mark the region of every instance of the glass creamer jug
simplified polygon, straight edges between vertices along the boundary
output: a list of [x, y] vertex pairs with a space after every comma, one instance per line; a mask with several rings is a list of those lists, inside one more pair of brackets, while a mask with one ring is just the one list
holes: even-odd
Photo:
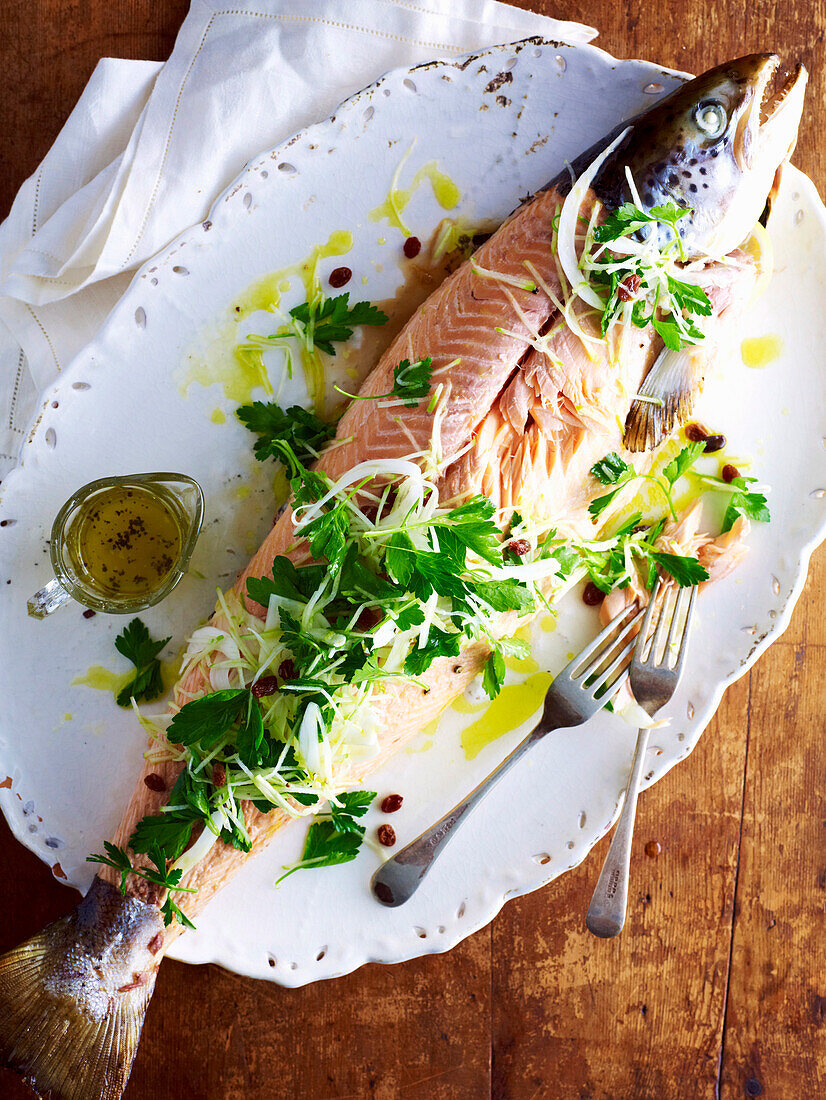
[[50, 555], [55, 578], [28, 600], [28, 613], [39, 619], [47, 616], [71, 599], [98, 612], [116, 614], [136, 613], [161, 601], [172, 591], [186, 571], [202, 525], [204, 506], [203, 492], [196, 481], [184, 474], [164, 472], [126, 475], [98, 479], [79, 488], [60, 509], [51, 530]]

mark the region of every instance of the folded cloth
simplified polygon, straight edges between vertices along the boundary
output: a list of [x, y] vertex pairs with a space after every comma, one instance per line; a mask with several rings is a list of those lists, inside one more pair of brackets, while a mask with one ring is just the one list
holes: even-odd
[[23, 185], [0, 232], [0, 477], [13, 465], [40, 392], [93, 336], [128, 285], [135, 270], [189, 225], [205, 218], [213, 202], [253, 156], [332, 112], [337, 104], [390, 69], [536, 35], [574, 43], [588, 42], [597, 33], [591, 28], [538, 15], [490, 0], [242, 0], [225, 9], [212, 0], [194, 0], [166, 64], [103, 58], [56, 141], [33, 176]]

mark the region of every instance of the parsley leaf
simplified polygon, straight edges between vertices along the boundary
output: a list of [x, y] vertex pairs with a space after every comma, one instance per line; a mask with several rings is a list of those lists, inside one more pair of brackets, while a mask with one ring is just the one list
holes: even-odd
[[299, 621], [282, 607], [278, 609], [281, 631], [281, 640], [290, 651], [301, 676], [314, 666], [317, 657], [329, 647], [313, 636], [304, 632]]
[[112, 868], [121, 872], [120, 891], [125, 894], [127, 877], [133, 870], [130, 858], [124, 850], [108, 841], [104, 841], [105, 855], [93, 853], [86, 857], [86, 862], [99, 863]]
[[501, 564], [501, 541], [502, 533], [494, 521], [495, 506], [489, 498], [479, 494], [449, 512], [444, 516], [433, 519], [433, 525], [442, 528], [448, 527], [459, 542], [492, 564]]
[[356, 643], [353, 647], [347, 650], [341, 663], [337, 665], [336, 670], [345, 680], [352, 681], [359, 671], [364, 667], [368, 660], [368, 656], [362, 643]]
[[362, 835], [355, 832], [339, 832], [332, 820], [324, 820], [310, 825], [300, 861], [290, 868], [277, 880], [276, 886], [290, 875], [303, 868], [326, 867], [348, 862], [356, 858], [362, 842]]
[[601, 482], [606, 485], [617, 483], [626, 474], [634, 472], [632, 467], [623, 460], [615, 451], [607, 455], [592, 466], [589, 472]]
[[707, 294], [701, 287], [695, 284], [681, 281], [668, 274], [667, 282], [670, 295], [675, 306], [688, 312], [704, 316], [710, 316], [712, 312], [712, 306]]
[[379, 663], [379, 658], [375, 651], [369, 654], [360, 666], [351, 676], [351, 680], [352, 684], [356, 685], [384, 679], [392, 679], [401, 674], [394, 672], [387, 672]]
[[298, 602], [304, 602], [313, 595], [323, 581], [326, 572], [324, 566], [319, 564], [304, 565], [297, 568], [289, 558], [278, 554], [274, 559], [270, 578], [257, 578], [251, 577], [247, 579], [247, 593], [251, 598], [264, 607], [268, 607], [270, 596], [275, 595]]
[[501, 648], [498, 644], [489, 656], [484, 669], [482, 683], [483, 689], [491, 700], [497, 697], [504, 682], [506, 670], [504, 658]]
[[709, 575], [707, 571], [695, 558], [677, 555], [671, 553], [652, 551], [649, 556], [651, 561], [657, 564], [675, 580], [680, 586], [690, 587], [709, 579]]
[[220, 838], [223, 842], [233, 847], [237, 850], [247, 853], [252, 850], [252, 841], [244, 826], [238, 821], [231, 821], [229, 825], [224, 827], [221, 831]]
[[250, 692], [245, 688], [216, 691], [187, 703], [174, 715], [166, 733], [171, 744], [191, 745], [200, 744], [208, 749], [218, 743], [247, 709]]
[[184, 768], [180, 773], [171, 792], [169, 800], [169, 805], [177, 805], [184, 801], [197, 815], [205, 818], [210, 815], [210, 808], [206, 790], [206, 782], [196, 781], [188, 769]]
[[405, 407], [415, 407], [421, 399], [427, 397], [430, 391], [432, 371], [432, 357], [425, 357], [411, 364], [408, 359], [402, 359], [394, 369], [394, 385], [389, 395], [402, 397]]
[[427, 670], [436, 658], [442, 656], [458, 656], [460, 650], [461, 634], [445, 632], [431, 626], [428, 635], [427, 644], [421, 648], [414, 648], [408, 655], [404, 664], [404, 671], [406, 675], [415, 677], [420, 675]]
[[171, 891], [191, 893], [198, 892], [193, 888], [179, 886], [183, 874], [182, 870], [167, 871], [167, 855], [155, 844], [148, 853], [151, 861], [155, 864], [155, 868], [133, 866], [125, 850], [106, 841], [104, 845], [106, 854], [93, 854], [87, 857], [87, 862], [101, 863], [121, 872], [120, 891], [125, 895], [128, 874], [133, 874], [170, 891], [170, 895], [161, 908], [165, 925], [169, 925], [174, 918], [186, 926], [194, 929], [194, 925], [171, 900]]
[[672, 202], [669, 202], [663, 205], [658, 205], [651, 208], [650, 213], [652, 218], [675, 229], [677, 221], [690, 213], [689, 208], [679, 206]]
[[120, 707], [129, 707], [132, 699], [150, 701], [161, 695], [164, 691], [160, 663], [157, 659], [158, 655], [171, 639], [170, 637], [157, 641], [152, 640], [147, 628], [140, 618], [135, 617], [115, 640], [115, 648], [134, 665], [136, 670], [134, 677], [119, 691], [116, 701]]
[[161, 907], [160, 911], [163, 917], [165, 926], [169, 926], [173, 920], [177, 920], [182, 926], [193, 930], [197, 927], [186, 915], [173, 900], [170, 893]]
[[260, 756], [264, 738], [263, 716], [259, 705], [250, 693], [246, 719], [240, 728], [236, 736], [235, 745], [238, 756], [242, 763], [251, 768], [258, 766], [260, 762]]
[[365, 826], [355, 819], [363, 817], [367, 812], [372, 802], [376, 797], [376, 792], [370, 791], [357, 790], [338, 795], [338, 800], [344, 804], [339, 807], [331, 804], [330, 809], [331, 821], [339, 833], [353, 833], [363, 837]]
[[604, 484], [615, 486], [612, 490], [594, 499], [589, 505], [588, 510], [590, 515], [595, 519], [613, 500], [624, 485], [637, 476], [635, 468], [631, 465], [626, 463], [616, 452], [612, 452], [596, 463], [591, 468], [590, 473]]
[[326, 493], [330, 487], [330, 482], [324, 474], [315, 471], [307, 470], [302, 467], [291, 480], [291, 489], [294, 500], [294, 506], [318, 502]]
[[622, 484], [610, 491], [592, 500], [588, 507], [588, 511], [591, 516], [595, 518], [600, 515], [613, 500], [621, 490]]
[[176, 860], [183, 852], [189, 843], [194, 823], [202, 817], [190, 809], [145, 816], [139, 821], [129, 841], [130, 848], [137, 853], [151, 853], [155, 847], [161, 849], [168, 860]]
[[607, 243], [629, 235], [649, 224], [663, 223], [676, 230], [676, 221], [690, 213], [687, 208], [679, 207], [673, 203], [652, 207], [648, 213], [630, 202], [626, 202], [594, 230], [594, 239], [599, 243]]
[[686, 345], [686, 335], [695, 340], [702, 340], [704, 334], [689, 321], [684, 320], [682, 329], [672, 315], [660, 319], [655, 316], [650, 317], [650, 322], [661, 337], [666, 347], [671, 350], [679, 350]]
[[498, 647], [504, 655], [512, 656], [518, 659], [523, 660], [531, 656], [531, 647], [529, 643], [515, 636], [498, 639]]
[[[341, 568], [347, 549], [347, 539], [350, 529], [350, 519], [346, 500], [335, 497], [326, 505], [326, 509], [312, 519], [300, 518], [296, 525], [296, 534], [309, 540], [312, 554], [315, 559], [326, 557], [328, 565], [326, 572], [336, 576]], [[329, 490], [329, 481], [325, 476], [312, 471], [303, 470], [291, 483], [293, 494], [293, 506], [318, 503]]]
[[663, 469], [663, 475], [672, 486], [694, 463], [704, 450], [704, 443], [691, 443], [679, 452]]
[[292, 406], [285, 411], [273, 402], [257, 401], [237, 408], [236, 415], [247, 428], [259, 437], [253, 448], [255, 457], [260, 462], [272, 457], [283, 461], [294, 477], [296, 470], [290, 456], [305, 465], [316, 458], [323, 447], [335, 434], [336, 424], [322, 420], [313, 413], [299, 406]]
[[569, 577], [579, 563], [579, 556], [573, 548], [565, 544], [562, 544], [545, 552], [545, 545], [544, 543], [539, 555], [539, 559], [554, 558], [559, 562], [558, 575], [563, 578]]
[[350, 529], [349, 513], [344, 502], [339, 501], [309, 522], [300, 522], [296, 527], [296, 534], [309, 539], [312, 554], [315, 559], [323, 557], [327, 559], [329, 573], [333, 576], [337, 575], [343, 563], [347, 549], [346, 539]]
[[755, 482], [755, 478], [736, 477], [731, 484], [737, 487], [739, 491], [732, 493], [723, 520], [722, 533], [729, 531], [732, 527], [738, 515], [742, 514], [749, 519], [759, 522], [770, 522], [770, 513], [765, 495], [759, 492], [748, 492], [748, 485]]
[[409, 582], [409, 589], [423, 604], [427, 601], [433, 591], [456, 602], [465, 607], [469, 589], [467, 583], [458, 575], [455, 565], [446, 553], [431, 551], [417, 551], [415, 561], [415, 569]]
[[306, 302], [290, 310], [290, 315], [298, 325], [298, 335], [301, 340], [331, 355], [335, 355], [334, 343], [348, 340], [357, 326], [382, 326], [388, 321], [387, 315], [367, 301], [358, 302], [349, 307], [349, 292], [333, 298], [322, 298], [312, 303]]
[[396, 532], [391, 536], [386, 545], [384, 563], [388, 573], [400, 586], [406, 587], [412, 578], [415, 566], [416, 549], [409, 535], [403, 532]]
[[527, 612], [533, 610], [535, 605], [532, 594], [523, 583], [513, 578], [509, 578], [501, 581], [486, 581], [476, 582], [473, 586], [474, 594], [498, 612], [505, 612], [511, 610], [522, 612]]
[[432, 371], [432, 357], [418, 359], [412, 363], [407, 359], [401, 360], [394, 369], [394, 385], [388, 393], [353, 395], [337, 385], [333, 387], [339, 392], [355, 401], [376, 400], [393, 397], [400, 397], [406, 407], [411, 408], [416, 406], [423, 398], [427, 397], [430, 391]]
[[385, 602], [403, 594], [396, 586], [373, 572], [359, 557], [355, 545], [351, 544], [344, 558], [339, 585], [339, 595], [346, 598], [352, 604], [359, 604], [366, 600], [378, 602]]

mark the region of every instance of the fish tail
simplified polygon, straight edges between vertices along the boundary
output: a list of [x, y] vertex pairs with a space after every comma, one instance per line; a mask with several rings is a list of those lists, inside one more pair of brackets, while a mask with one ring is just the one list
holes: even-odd
[[625, 424], [624, 445], [633, 452], [649, 450], [659, 445], [673, 430], [675, 425], [683, 421], [690, 415], [703, 381], [702, 371], [694, 363], [690, 349], [674, 350], [664, 348], [652, 366], [631, 405]]
[[37, 1093], [47, 1093], [56, 1100], [118, 1100], [127, 1083], [156, 976], [164, 940], [164, 925], [158, 907], [130, 896], [125, 898], [116, 887], [96, 877], [90, 890], [74, 911], [0, 958], [0, 1061], [18, 1072]]

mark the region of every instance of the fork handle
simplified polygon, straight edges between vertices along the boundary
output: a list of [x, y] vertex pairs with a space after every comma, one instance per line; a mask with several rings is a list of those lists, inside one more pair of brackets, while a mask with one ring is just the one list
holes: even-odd
[[611, 938], [619, 934], [625, 924], [626, 914], [632, 840], [639, 789], [649, 738], [649, 728], [638, 730], [635, 753], [622, 808], [586, 917], [586, 926], [591, 933], [601, 938]]
[[427, 830], [389, 859], [374, 874], [371, 881], [371, 889], [377, 900], [389, 907], [401, 906], [412, 896], [459, 824], [488, 792], [522, 756], [533, 743], [556, 726], [550, 725], [543, 720], [467, 797]]

